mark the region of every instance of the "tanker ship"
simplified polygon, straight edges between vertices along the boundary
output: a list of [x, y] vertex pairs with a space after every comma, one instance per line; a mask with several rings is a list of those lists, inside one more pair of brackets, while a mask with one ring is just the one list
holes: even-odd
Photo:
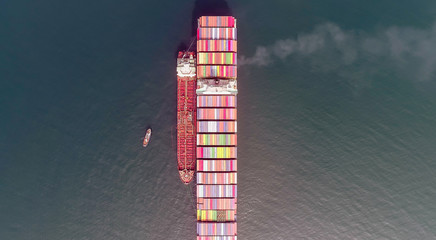
[[195, 52], [182, 51], [178, 53], [177, 64], [177, 145], [177, 149], [178, 169], [180, 178], [184, 184], [189, 184], [192, 180], [195, 174], [196, 154], [196, 97], [195, 93], [196, 89], [196, 56]]
[[196, 167], [197, 173], [196, 177], [197, 185], [197, 240], [237, 240], [237, 232], [236, 214], [237, 206], [237, 79], [237, 49], [236, 18], [229, 16], [203, 16], [198, 19], [197, 40], [197, 87], [196, 91], [197, 97], [197, 146], [196, 151], [197, 163]]

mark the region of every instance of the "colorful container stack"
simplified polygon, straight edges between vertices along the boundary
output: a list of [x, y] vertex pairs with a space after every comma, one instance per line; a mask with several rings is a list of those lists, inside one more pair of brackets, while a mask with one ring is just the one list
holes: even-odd
[[236, 18], [228, 16], [203, 16], [198, 19], [197, 46], [197, 137], [196, 141], [197, 145], [196, 155], [197, 159], [196, 169], [197, 189], [197, 240], [237, 240], [237, 213], [237, 134], [237, 89], [236, 85], [237, 59]]

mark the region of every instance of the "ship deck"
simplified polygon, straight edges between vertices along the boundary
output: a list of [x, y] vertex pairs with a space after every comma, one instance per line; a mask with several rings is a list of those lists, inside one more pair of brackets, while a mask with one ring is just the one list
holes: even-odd
[[193, 52], [187, 53], [180, 52], [178, 57], [177, 72], [178, 72], [177, 79], [178, 86], [177, 91], [177, 151], [178, 167], [181, 180], [186, 184], [191, 182], [195, 171], [196, 159], [196, 87], [195, 60]]

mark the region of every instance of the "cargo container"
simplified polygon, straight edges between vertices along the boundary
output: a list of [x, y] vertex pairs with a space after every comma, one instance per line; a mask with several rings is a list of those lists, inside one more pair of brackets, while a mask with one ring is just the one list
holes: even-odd
[[197, 40], [204, 40], [209, 39], [218, 40], [220, 39], [225, 40], [223, 39], [230, 40], [237, 40], [236, 28], [198, 28], [197, 35]]
[[237, 196], [237, 185], [197, 185], [197, 197], [201, 197], [206, 198], [204, 197], [211, 198], [236, 198]]
[[236, 226], [237, 214], [237, 96], [237, 43], [236, 18], [228, 16], [204, 16], [198, 19], [197, 44], [197, 122], [196, 151], [197, 163], [196, 167], [197, 195], [197, 240], [237, 240], [237, 230]]
[[220, 222], [235, 221], [235, 210], [197, 210], [197, 220], [200, 221], [211, 221]]
[[199, 52], [197, 56], [197, 64], [221, 65], [236, 65], [237, 61], [237, 54], [233, 52]]
[[200, 159], [202, 160], [197, 160], [197, 171], [208, 172], [224, 172], [237, 171], [237, 161], [235, 160], [210, 160]]
[[197, 146], [197, 158], [217, 158], [221, 159], [226, 158], [236, 158], [237, 156], [237, 147], [232, 146], [226, 147], [201, 147]]
[[234, 17], [228, 16], [203, 16], [199, 18], [199, 27], [235, 27], [235, 21]]
[[235, 172], [197, 172], [197, 184], [236, 184], [237, 182], [237, 173]]
[[214, 145], [231, 145], [236, 146], [237, 144], [237, 139], [236, 134], [197, 134], [197, 146]]
[[200, 120], [235, 120], [237, 119], [237, 115], [236, 109], [232, 108], [197, 108], [197, 119]]
[[236, 222], [230, 222], [228, 223], [199, 223], [197, 226], [197, 234], [200, 235], [224, 235], [222, 236], [229, 235], [236, 235], [237, 226]]
[[221, 96], [217, 95], [208, 95], [204, 96], [198, 96], [197, 99], [197, 107], [215, 107], [213, 108], [220, 107], [236, 107], [236, 96], [230, 95]]
[[237, 240], [237, 236], [197, 236], [197, 240]]
[[197, 124], [197, 132], [202, 133], [215, 133], [217, 132], [224, 133], [233, 132], [231, 133], [237, 132], [237, 126], [236, 121], [202, 121]]
[[236, 66], [228, 65], [221, 65], [223, 66], [215, 65], [201, 65], [197, 67], [198, 78], [236, 78], [237, 76], [237, 70]]
[[237, 40], [198, 40], [197, 45], [197, 52], [237, 52]]
[[198, 208], [203, 210], [207, 209], [222, 210], [236, 210], [237, 206], [236, 198], [223, 198], [219, 199], [215, 198], [197, 198], [197, 202]]

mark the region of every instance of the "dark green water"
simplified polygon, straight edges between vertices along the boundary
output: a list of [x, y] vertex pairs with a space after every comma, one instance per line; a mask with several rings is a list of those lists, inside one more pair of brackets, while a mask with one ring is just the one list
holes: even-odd
[[[238, 236], [244, 239], [436, 239], [436, 32], [435, 3], [431, 1], [241, 1], [229, 3], [238, 22], [240, 64], [238, 84], [239, 148]], [[174, 140], [176, 90], [175, 53], [180, 41], [189, 42], [194, 1], [160, 2], [134, 1], [0, 1], [0, 239], [195, 239], [195, 218], [189, 195], [177, 176]], [[147, 126], [153, 126], [153, 139], [145, 151], [141, 146], [141, 139]]]

